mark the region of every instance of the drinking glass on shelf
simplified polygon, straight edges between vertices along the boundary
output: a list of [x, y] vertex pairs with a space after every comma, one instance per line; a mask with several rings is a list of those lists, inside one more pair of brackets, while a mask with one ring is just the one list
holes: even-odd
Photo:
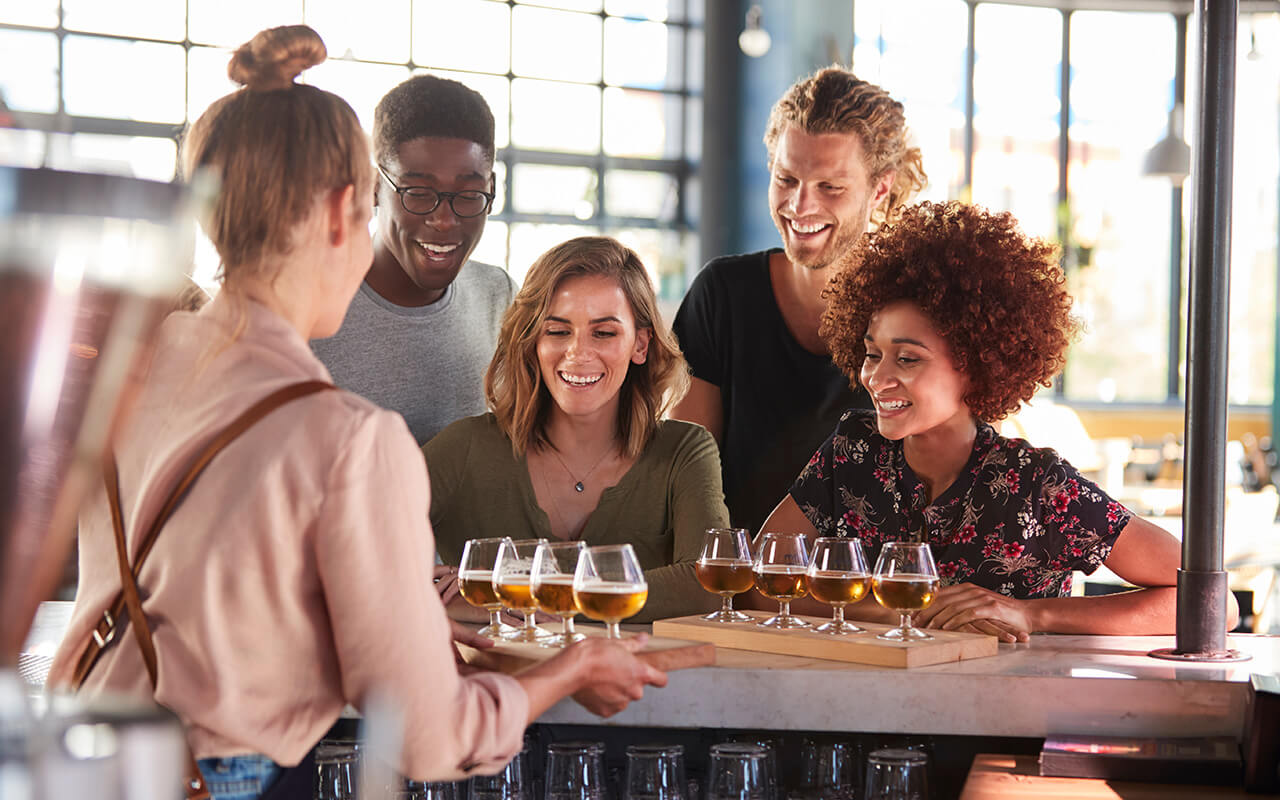
[[865, 785], [865, 800], [930, 800], [927, 771], [928, 760], [926, 755], [915, 750], [891, 748], [874, 751], [868, 756]]
[[822, 537], [815, 540], [814, 547], [807, 574], [808, 590], [814, 599], [833, 606], [833, 620], [820, 626], [816, 630], [834, 635], [863, 633], [866, 629], [844, 620], [844, 607], [848, 604], [858, 602], [866, 595], [871, 581], [860, 541], [854, 538], [842, 537]]
[[632, 546], [628, 544], [587, 547], [580, 555], [573, 584], [575, 602], [585, 616], [606, 623], [609, 638], [621, 639], [619, 624], [622, 619], [633, 616], [641, 610], [647, 601], [647, 583]]
[[586, 545], [582, 541], [562, 542], [543, 541], [536, 547], [531, 574], [531, 583], [533, 600], [538, 609], [548, 614], [559, 617], [562, 622], [562, 633], [554, 635], [540, 643], [545, 647], [563, 647], [586, 638], [584, 634], [575, 632], [573, 618], [579, 611], [574, 599], [573, 580], [579, 558]]
[[317, 771], [315, 800], [355, 800], [359, 783], [360, 749], [359, 743], [354, 740], [336, 739], [325, 739], [316, 745], [315, 762]]
[[710, 746], [706, 800], [775, 800], [775, 794], [767, 774], [767, 750], [763, 746], [747, 743], [723, 743]]
[[568, 741], [548, 744], [544, 800], [605, 800], [607, 794], [604, 770], [604, 746], [601, 742], [581, 741]]
[[901, 617], [900, 627], [879, 634], [877, 638], [896, 641], [924, 640], [933, 639], [931, 635], [911, 626], [912, 614], [931, 605], [939, 589], [939, 578], [930, 548], [927, 543], [890, 542], [883, 545], [876, 564], [872, 581], [872, 590], [878, 602], [887, 609], [897, 611]]
[[809, 623], [790, 614], [790, 601], [807, 593], [807, 549], [804, 534], [768, 532], [761, 535], [753, 566], [755, 587], [763, 594], [779, 602], [780, 610], [778, 614], [757, 624], [761, 626], [777, 629], [807, 629], [812, 627]]
[[627, 745], [626, 752], [627, 758], [623, 800], [697, 800], [688, 794], [688, 782], [685, 771], [684, 748], [680, 745], [647, 745]]
[[553, 635], [549, 632], [538, 628], [535, 623], [536, 606], [532, 596], [531, 575], [535, 551], [543, 539], [513, 540], [508, 537], [499, 544], [497, 559], [493, 569], [493, 588], [505, 607], [520, 611], [524, 617], [524, 626], [508, 639], [512, 641], [527, 642], [536, 642]]
[[725, 623], [751, 622], [753, 617], [732, 609], [732, 596], [751, 590], [754, 582], [752, 557], [747, 531], [743, 529], [727, 528], [710, 528], [705, 532], [703, 550], [695, 566], [696, 577], [706, 591], [722, 596], [722, 608], [702, 618], [706, 620]]
[[465, 543], [458, 574], [459, 592], [466, 602], [475, 607], [482, 608], [489, 612], [489, 623], [478, 631], [480, 635], [495, 639], [508, 638], [518, 633], [518, 629], [501, 621], [500, 614], [502, 603], [495, 590], [493, 580], [493, 571], [503, 537], [469, 540]]
[[524, 762], [525, 752], [521, 751], [497, 773], [492, 775], [475, 775], [468, 780], [468, 791], [470, 800], [533, 800], [525, 785], [527, 781]]
[[423, 782], [405, 779], [394, 791], [390, 792], [390, 800], [466, 800], [466, 782]]

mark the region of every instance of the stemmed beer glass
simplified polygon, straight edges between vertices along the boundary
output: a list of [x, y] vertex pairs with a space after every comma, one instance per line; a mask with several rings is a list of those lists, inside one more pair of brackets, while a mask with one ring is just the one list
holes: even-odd
[[799, 533], [770, 533], [762, 533], [753, 566], [754, 580], [757, 589], [766, 596], [779, 601], [780, 613], [757, 624], [761, 626], [779, 629], [805, 629], [813, 627], [809, 623], [790, 614], [790, 601], [807, 594], [807, 549], [804, 535]]
[[531, 574], [535, 551], [543, 539], [513, 540], [508, 537], [500, 543], [497, 558], [493, 570], [493, 584], [495, 592], [507, 608], [521, 611], [524, 617], [524, 626], [513, 635], [508, 637], [510, 641], [533, 642], [552, 636], [550, 632], [538, 628], [535, 623], [536, 605], [532, 597]]
[[575, 602], [584, 615], [592, 619], [605, 622], [609, 638], [622, 639], [619, 624], [622, 619], [633, 616], [641, 610], [647, 600], [647, 583], [632, 546], [628, 544], [589, 547], [580, 555], [573, 583], [573, 591]]
[[546, 613], [559, 617], [562, 622], [562, 633], [556, 634], [542, 642], [543, 647], [563, 647], [586, 638], [584, 634], [575, 632], [573, 618], [579, 611], [574, 599], [573, 580], [579, 558], [586, 545], [582, 541], [559, 542], [543, 541], [536, 547], [531, 574], [531, 582], [533, 599], [538, 609]]
[[500, 616], [502, 601], [498, 596], [494, 587], [493, 572], [500, 546], [504, 538], [471, 539], [465, 543], [458, 574], [459, 592], [470, 605], [488, 610], [490, 623], [476, 632], [483, 636], [496, 639], [508, 638], [518, 633], [518, 629], [501, 621]]
[[931, 605], [939, 589], [939, 578], [930, 548], [927, 543], [901, 542], [884, 543], [877, 560], [872, 582], [872, 590], [878, 602], [885, 608], [898, 612], [901, 617], [900, 627], [879, 634], [877, 638], [896, 641], [927, 640], [935, 637], [912, 626], [911, 621], [912, 614]]
[[820, 626], [815, 630], [835, 635], [844, 635], [866, 632], [864, 628], [844, 620], [844, 605], [860, 601], [866, 594], [871, 581], [860, 541], [856, 538], [840, 537], [821, 537], [816, 540], [807, 573], [808, 589], [813, 598], [833, 607], [833, 620]]
[[701, 618], [711, 621], [727, 623], [750, 622], [753, 618], [732, 608], [732, 596], [751, 590], [754, 582], [752, 556], [746, 529], [710, 528], [705, 533], [702, 553], [694, 569], [699, 582], [706, 591], [722, 595], [722, 608]]

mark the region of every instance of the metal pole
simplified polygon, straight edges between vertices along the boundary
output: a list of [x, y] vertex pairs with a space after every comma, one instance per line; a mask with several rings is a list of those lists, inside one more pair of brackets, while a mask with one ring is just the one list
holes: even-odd
[[965, 79], [965, 121], [963, 145], [964, 182], [963, 189], [968, 199], [972, 199], [973, 164], [975, 145], [975, 127], [974, 123], [975, 107], [976, 37], [975, 33], [976, 3], [969, 1], [967, 11], [967, 27]]
[[705, 30], [702, 147], [700, 167], [701, 193], [699, 224], [700, 263], [687, 270], [687, 277], [691, 280], [696, 269], [714, 257], [736, 251], [734, 236], [734, 221], [740, 212], [736, 200], [739, 196], [737, 171], [738, 130], [741, 123], [740, 70], [737, 37], [743, 26], [744, 14], [741, 2], [708, 2], [706, 6]]
[[[1182, 215], [1183, 191], [1181, 180], [1172, 185], [1170, 208], [1170, 248], [1168, 344], [1167, 359], [1168, 368], [1166, 390], [1167, 400], [1177, 401], [1182, 383], [1178, 368], [1181, 360], [1182, 330], [1182, 263], [1183, 219]], [[1174, 88], [1174, 105], [1185, 108], [1186, 84], [1186, 44], [1188, 19], [1186, 14], [1179, 14], [1175, 16], [1176, 28], [1176, 54]]]
[[1194, 660], [1234, 660], [1241, 656], [1226, 649], [1225, 615], [1228, 576], [1223, 568], [1223, 539], [1227, 394], [1229, 264], [1238, 0], [1197, 0], [1201, 73], [1199, 115], [1192, 167], [1193, 178], [1188, 347], [1187, 406], [1185, 430], [1182, 565], [1178, 575], [1176, 642], [1175, 650], [1153, 655]]

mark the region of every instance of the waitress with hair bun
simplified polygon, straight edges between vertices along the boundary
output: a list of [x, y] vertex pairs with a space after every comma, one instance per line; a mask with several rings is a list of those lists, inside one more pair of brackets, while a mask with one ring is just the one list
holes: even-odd
[[[373, 175], [368, 144], [352, 109], [336, 95], [294, 81], [299, 73], [327, 57], [321, 38], [305, 25], [264, 30], [233, 54], [228, 74], [244, 87], [218, 100], [190, 127], [183, 145], [184, 172], [211, 172], [221, 191], [201, 221], [221, 258], [221, 292], [198, 312], [176, 312], [166, 319], [133, 416], [116, 439], [103, 490], [85, 504], [80, 521], [80, 580], [73, 617], [49, 678], [51, 687], [76, 687], [84, 695], [151, 697], [181, 717], [204, 789], [217, 800], [310, 797], [314, 772], [305, 759], [348, 703], [359, 707], [375, 689], [395, 699], [406, 720], [400, 771], [417, 780], [455, 779], [471, 772], [495, 771], [521, 750], [523, 729], [549, 706], [572, 693], [597, 714], [615, 713], [666, 676], [632, 655], [644, 640], [584, 642], [518, 676], [460, 672], [451, 643], [455, 637], [483, 647], [489, 643], [450, 626], [433, 583], [434, 542], [428, 521], [429, 489], [421, 454], [401, 417], [330, 385], [330, 375], [309, 349], [307, 340], [333, 335], [372, 260], [369, 223]], [[137, 595], [122, 594], [137, 613], [104, 633], [104, 611], [131, 581], [117, 554], [117, 537], [136, 577]], [[239, 436], [229, 424], [251, 419]], [[273, 409], [253, 417], [242, 416], [253, 407]], [[202, 471], [193, 463], [215, 451]]]

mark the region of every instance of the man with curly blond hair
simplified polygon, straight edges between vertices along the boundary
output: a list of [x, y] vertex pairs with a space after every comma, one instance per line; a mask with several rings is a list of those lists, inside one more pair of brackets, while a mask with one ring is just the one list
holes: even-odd
[[919, 149], [908, 146], [903, 106], [880, 88], [835, 65], [794, 83], [773, 108], [764, 138], [770, 165], [769, 204], [783, 247], [714, 259], [698, 274], [672, 324], [691, 368], [692, 387], [672, 416], [707, 426], [720, 444], [726, 500], [734, 525], [756, 530], [844, 409], [857, 404], [846, 377], [833, 365], [817, 328], [826, 303], [821, 295], [840, 257], [855, 247], [868, 228], [890, 219], [926, 182]]
[[[1001, 436], [991, 424], [1010, 414], [1061, 371], [1068, 346], [1078, 329], [1056, 246], [1023, 235], [1012, 216], [958, 203], [925, 203], [907, 209], [844, 259], [827, 292], [829, 305], [819, 329], [838, 367], [868, 391], [873, 408], [847, 410], [765, 523], [772, 529], [859, 538], [872, 565], [887, 541], [928, 542], [937, 566], [940, 588], [915, 623], [923, 626], [991, 634], [1013, 643], [1037, 632], [1132, 635], [1173, 633], [1180, 545], [1169, 533], [1127, 510], [1052, 450]], [[1139, 589], [1101, 597], [1071, 597], [1073, 571], [1093, 572], [1102, 565]], [[898, 614], [870, 600], [848, 607], [850, 617], [880, 622], [897, 621]], [[798, 603], [801, 613], [820, 612], [826, 607]], [[1228, 627], [1234, 626], [1235, 604], [1229, 600]]]

